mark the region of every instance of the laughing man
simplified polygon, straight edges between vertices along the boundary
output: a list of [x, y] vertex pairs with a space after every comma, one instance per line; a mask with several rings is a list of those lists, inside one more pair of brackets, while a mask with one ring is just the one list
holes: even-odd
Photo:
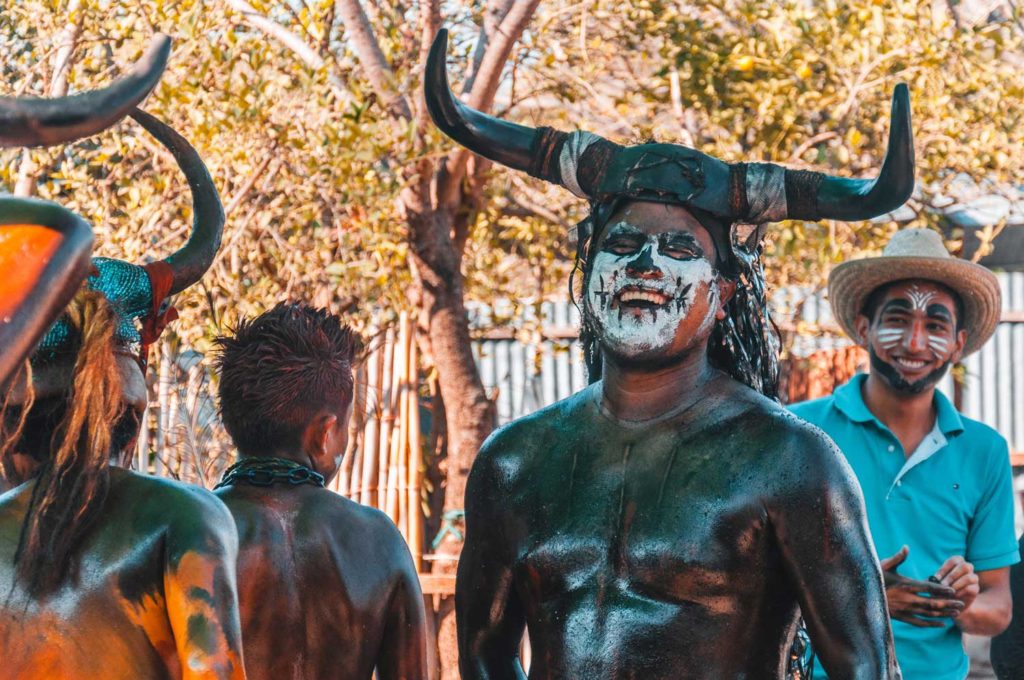
[[870, 529], [885, 576], [887, 598], [900, 666], [906, 679], [963, 680], [970, 666], [962, 645], [962, 633], [993, 636], [1007, 628], [1011, 614], [1008, 568], [1019, 560], [1014, 530], [1012, 485], [1007, 442], [995, 430], [961, 415], [936, 386], [952, 364], [980, 348], [994, 331], [1001, 311], [998, 279], [984, 267], [949, 256], [937, 233], [924, 229], [906, 229], [895, 234], [881, 256], [844, 263], [831, 272], [828, 289], [836, 320], [847, 334], [870, 353], [870, 371], [837, 389], [832, 396], [794, 406], [795, 413], [826, 431], [843, 451], [863, 489]]

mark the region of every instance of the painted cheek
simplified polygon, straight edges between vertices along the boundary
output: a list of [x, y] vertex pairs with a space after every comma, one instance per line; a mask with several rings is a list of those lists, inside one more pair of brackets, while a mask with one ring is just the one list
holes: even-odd
[[928, 347], [936, 354], [943, 357], [946, 355], [951, 345], [946, 337], [930, 334], [928, 336]]
[[879, 345], [886, 350], [890, 350], [896, 347], [905, 340], [905, 331], [902, 329], [882, 328], [877, 333], [877, 337]]

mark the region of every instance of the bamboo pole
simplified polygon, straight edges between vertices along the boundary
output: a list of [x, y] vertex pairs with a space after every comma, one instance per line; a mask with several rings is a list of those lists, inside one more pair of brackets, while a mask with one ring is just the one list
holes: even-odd
[[167, 421], [169, 394], [171, 382], [170, 348], [168, 343], [165, 339], [160, 345], [160, 357], [158, 373], [157, 392], [156, 434], [154, 452], [154, 475], [159, 476], [166, 476], [165, 464], [163, 456], [167, 435]]
[[167, 420], [167, 436], [165, 440], [165, 450], [163, 454], [169, 476], [179, 479], [181, 478], [179, 444], [179, 434], [177, 425], [180, 396], [177, 389], [171, 388], [170, 393]]
[[408, 501], [409, 435], [409, 395], [411, 391], [411, 386], [409, 375], [412, 368], [411, 342], [412, 330], [408, 314], [402, 317], [401, 333], [403, 338], [402, 353], [403, 358], [401, 390], [399, 396], [399, 408], [400, 426], [398, 432], [398, 455], [396, 461], [396, 490], [398, 506], [398, 520], [397, 524], [404, 537], [408, 540], [411, 508]]
[[408, 392], [409, 476], [408, 490], [409, 524], [408, 542], [417, 572], [422, 570], [422, 537], [424, 520], [421, 501], [421, 479], [422, 449], [420, 437], [418, 374], [418, 348], [414, 332], [410, 344], [410, 369], [408, 373], [411, 388]]
[[336, 479], [337, 492], [351, 499], [360, 478], [359, 472], [362, 464], [362, 448], [359, 441], [363, 426], [366, 396], [366, 365], [359, 365], [354, 372], [351, 409], [352, 415], [348, 424], [347, 443], [338, 475]]
[[383, 359], [380, 430], [378, 452], [378, 466], [376, 488], [376, 507], [382, 511], [386, 512], [386, 488], [390, 449], [390, 434], [393, 423], [392, 397], [393, 393], [395, 331], [390, 327], [386, 334], [384, 355]]
[[392, 370], [392, 418], [399, 418], [391, 428], [391, 437], [387, 470], [387, 483], [385, 500], [386, 512], [395, 524], [400, 526], [398, 495], [398, 459], [403, 453], [400, 447], [401, 439], [398, 435], [404, 423], [400, 420], [402, 391], [405, 383], [405, 367], [407, 348], [407, 336], [408, 316], [404, 311], [400, 317], [399, 333], [395, 344], [394, 355], [394, 364]]
[[382, 347], [376, 347], [368, 359], [366, 371], [367, 388], [365, 403], [365, 424], [362, 445], [363, 455], [358, 498], [352, 497], [362, 504], [372, 506], [377, 505], [373, 487], [378, 465], [380, 404], [381, 394], [381, 365], [384, 351]]
[[151, 431], [150, 422], [150, 417], [152, 413], [152, 407], [147, 397], [147, 403], [140, 420], [140, 426], [138, 438], [136, 443], [135, 464], [135, 469], [143, 474], [148, 474], [149, 470], [148, 461], [148, 454]]

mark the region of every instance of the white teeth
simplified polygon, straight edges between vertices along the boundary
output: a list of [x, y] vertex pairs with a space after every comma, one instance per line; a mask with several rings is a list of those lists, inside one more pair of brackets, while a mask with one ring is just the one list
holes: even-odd
[[902, 366], [912, 369], [917, 369], [921, 368], [925, 366], [927, 362], [919, 360], [911, 360], [903, 358], [897, 358], [896, 361]]
[[670, 298], [663, 294], [651, 291], [629, 290], [620, 293], [618, 297], [621, 302], [643, 301], [658, 305], [663, 305], [667, 303]]

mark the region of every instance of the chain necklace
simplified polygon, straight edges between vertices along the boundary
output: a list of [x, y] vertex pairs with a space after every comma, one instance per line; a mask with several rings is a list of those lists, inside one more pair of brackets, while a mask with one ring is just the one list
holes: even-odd
[[285, 484], [293, 486], [308, 484], [325, 488], [325, 479], [321, 474], [297, 462], [279, 458], [247, 458], [239, 461], [226, 470], [221, 480], [214, 488], [218, 489], [233, 484], [247, 484], [260, 487], [267, 487], [277, 484]]

